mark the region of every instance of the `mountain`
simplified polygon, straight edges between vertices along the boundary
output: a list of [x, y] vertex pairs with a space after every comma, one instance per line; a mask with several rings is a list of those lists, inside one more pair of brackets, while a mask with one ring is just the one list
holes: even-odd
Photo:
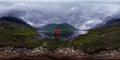
[[55, 29], [58, 28], [59, 28], [60, 32], [60, 35], [63, 36], [68, 36], [72, 34], [75, 30], [78, 30], [69, 24], [65, 23], [61, 24], [48, 24], [40, 28], [45, 31], [47, 32], [44, 32], [44, 34], [53, 36], [54, 34]]
[[109, 21], [104, 25], [109, 26], [119, 26], [120, 28], [120, 19], [113, 19]]
[[26, 22], [19, 18], [15, 17], [7, 16], [9, 17], [4, 17], [0, 18], [0, 21], [4, 21], [5, 20], [6, 21], [13, 22], [24, 25], [25, 26], [32, 28], [35, 28], [30, 25], [26, 23]]
[[86, 52], [91, 54], [99, 52], [103, 50], [115, 49], [120, 48], [120, 19], [115, 19], [117, 20], [111, 20], [107, 22], [104, 26], [97, 28], [88, 30], [88, 33], [84, 35], [80, 35], [73, 40], [72, 39], [71, 45], [75, 47], [76, 48], [80, 49]]
[[104, 27], [109, 26], [120, 26], [120, 19], [112, 19], [110, 20], [104, 24], [105, 23], [99, 24], [93, 27], [93, 29], [96, 28]]
[[43, 31], [44, 30], [54, 31], [56, 27], [57, 28], [58, 28], [62, 31], [72, 31], [76, 29], [77, 28], [75, 28], [72, 26], [66, 23], [62, 23], [64, 24], [48, 24], [42, 27]]
[[40, 41], [39, 43], [35, 37], [39, 36], [39, 35], [35, 29], [31, 28], [31, 26], [27, 24], [27, 23], [20, 19], [13, 17], [4, 17], [0, 18], [0, 46], [4, 46], [9, 45], [20, 47], [35, 47], [41, 44], [40, 43]]

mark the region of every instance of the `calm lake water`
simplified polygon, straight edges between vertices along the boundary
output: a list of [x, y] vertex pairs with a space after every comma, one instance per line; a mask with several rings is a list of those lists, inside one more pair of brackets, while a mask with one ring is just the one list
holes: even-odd
[[[77, 30], [73, 32], [65, 32], [61, 34], [60, 33], [60, 38], [67, 39], [76, 37], [80, 35], [86, 34], [88, 31], [83, 31]], [[55, 34], [54, 36], [54, 32], [51, 32], [42, 30], [38, 30], [39, 34], [40, 32], [41, 37], [39, 38], [46, 38], [44, 37], [54, 38]]]

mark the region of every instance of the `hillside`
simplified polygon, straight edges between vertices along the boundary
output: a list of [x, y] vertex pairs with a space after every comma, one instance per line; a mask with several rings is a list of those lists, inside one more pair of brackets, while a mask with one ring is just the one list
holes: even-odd
[[76, 47], [78, 49], [80, 49], [88, 53], [92, 53], [91, 54], [102, 51], [103, 50], [115, 49], [120, 48], [120, 19], [115, 19], [117, 20], [111, 20], [109, 21], [102, 27], [89, 30], [88, 29], [88, 33], [84, 35], [80, 35], [71, 42], [75, 48]]
[[14, 17], [2, 17], [4, 18], [0, 18], [0, 44], [1, 46], [5, 46], [10, 45], [20, 47], [35, 47], [40, 45], [40, 42], [37, 41], [35, 37], [39, 36], [37, 35], [39, 34], [35, 31], [37, 30], [35, 30], [29, 25], [22, 20]]
[[69, 48], [74, 47], [75, 49], [79, 49], [87, 53], [88, 53], [92, 54], [97, 53], [104, 50], [116, 49], [120, 48], [120, 36], [119, 38], [120, 34], [120, 28], [119, 24], [120, 26], [120, 21], [117, 21], [120, 19], [116, 19], [118, 20], [115, 20], [111, 23], [109, 23], [111, 20], [106, 23], [105, 25], [101, 27], [88, 30], [88, 33], [84, 35], [80, 35], [77, 37], [73, 39], [69, 39], [65, 41], [61, 41], [61, 40], [56, 41], [55, 39], [51, 39], [47, 38], [43, 40], [43, 43], [45, 47], [71, 47]]
[[[111, 20], [107, 22], [105, 26], [98, 28], [88, 30], [88, 33], [84, 35], [80, 35], [77, 37], [73, 39], [69, 39], [65, 41], [61, 40], [62, 39], [57, 40], [50, 38], [45, 38], [44, 40], [40, 41], [39, 42], [36, 38], [37, 35], [38, 37], [38, 33], [33, 29], [28, 27], [23, 24], [16, 22], [5, 20], [1, 20], [0, 18], [0, 45], [3, 46], [10, 45], [20, 47], [38, 47], [40, 46], [49, 48], [53, 48], [60, 47], [64, 48], [68, 47], [72, 48], [73, 47], [75, 49], [79, 49], [87, 53], [93, 54], [104, 50], [107, 50], [120, 48], [120, 36], [119, 38], [120, 34], [120, 23], [119, 19], [117, 19], [111, 22]], [[51, 31], [55, 29], [52, 29], [56, 27], [56, 25], [52, 24], [53, 25], [47, 25], [47, 28], [45, 26], [44, 30], [45, 29], [49, 31]], [[61, 25], [60, 26], [60, 30], [61, 29], [63, 28], [61, 26], [65, 26], [63, 25], [65, 24]], [[70, 27], [71, 31], [75, 29]], [[57, 25], [58, 29], [59, 27], [58, 27], [59, 25]], [[49, 27], [48, 26], [51, 26], [51, 28]], [[109, 23], [110, 22], [112, 23]]]

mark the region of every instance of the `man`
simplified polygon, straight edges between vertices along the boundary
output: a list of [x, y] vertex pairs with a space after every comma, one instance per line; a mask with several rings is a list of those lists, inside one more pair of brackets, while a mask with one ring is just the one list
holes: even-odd
[[58, 41], [58, 39], [60, 32], [58, 28], [56, 28], [55, 31], [55, 37]]

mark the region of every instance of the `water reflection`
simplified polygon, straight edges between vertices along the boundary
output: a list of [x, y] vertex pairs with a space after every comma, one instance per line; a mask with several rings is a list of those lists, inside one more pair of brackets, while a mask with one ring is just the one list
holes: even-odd
[[[74, 32], [62, 32], [62, 35], [60, 32], [60, 38], [66, 39], [71, 38], [78, 37], [76, 36], [82, 35], [87, 33], [88, 31], [75, 30]], [[43, 30], [38, 30], [39, 34], [40, 32], [41, 38], [49, 37], [50, 38], [54, 38], [55, 34], [54, 36], [54, 32], [51, 32]]]

